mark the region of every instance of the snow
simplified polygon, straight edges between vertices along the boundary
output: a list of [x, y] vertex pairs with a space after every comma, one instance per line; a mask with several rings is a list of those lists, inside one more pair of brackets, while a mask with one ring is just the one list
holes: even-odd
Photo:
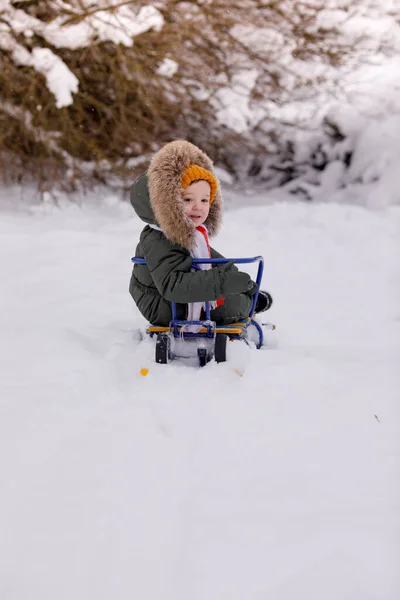
[[216, 117], [219, 123], [228, 127], [237, 133], [243, 133], [248, 131], [250, 123], [254, 120], [255, 112], [250, 105], [250, 94], [256, 82], [259, 72], [255, 69], [250, 69], [237, 73], [232, 78], [231, 87], [222, 87], [216, 94], [216, 104], [220, 105], [216, 109]]
[[70, 71], [63, 61], [48, 48], [34, 48], [32, 51], [32, 64], [36, 70], [43, 73], [46, 79], [48, 89], [53, 93], [56, 98], [56, 105], [58, 109], [69, 105], [73, 103], [72, 93], [78, 93], [79, 81], [75, 75]]
[[[308, 198], [319, 202], [354, 203], [373, 208], [380, 208], [391, 205], [400, 205], [400, 173], [397, 167], [399, 155], [400, 113], [378, 119], [362, 117], [358, 112], [342, 106], [340, 110], [328, 114], [346, 136], [343, 141], [335, 143], [320, 134], [313, 136], [299, 132], [297, 144], [297, 164], [308, 162], [312, 149], [317, 147], [322, 160], [329, 160], [323, 171], [317, 172], [313, 169], [309, 169], [301, 176], [294, 179], [284, 186], [284, 191], [294, 193], [301, 188]], [[345, 155], [351, 152], [351, 161], [349, 167], [345, 166]]]
[[328, 29], [336, 26], [340, 32], [344, 43], [361, 43], [361, 48], [371, 50], [380, 53], [383, 42], [393, 41], [394, 48], [400, 48], [400, 38], [398, 25], [394, 19], [389, 7], [385, 7], [381, 5], [373, 7], [366, 3], [362, 3], [349, 14], [349, 10], [325, 10], [320, 12], [317, 18], [317, 28]]
[[[14, 8], [9, 0], [3, 0], [0, 6], [5, 23], [9, 25], [14, 33], [21, 33], [30, 36], [34, 33], [42, 37], [56, 48], [66, 48], [75, 49], [87, 46], [95, 41], [110, 41], [130, 47], [133, 43], [132, 37], [136, 36], [153, 28], [157, 31], [160, 31], [164, 23], [162, 15], [154, 5], [142, 6], [136, 14], [127, 4], [107, 2], [93, 10], [93, 4], [87, 1], [80, 3], [80, 12], [76, 6], [69, 15], [59, 17], [47, 22], [31, 16], [23, 10]], [[80, 23], [71, 25], [67, 23], [71, 17], [79, 18], [83, 14], [85, 18]], [[116, 4], [112, 11], [108, 8], [111, 4]]]
[[[265, 255], [266, 261], [264, 284], [276, 300], [267, 318], [277, 323], [278, 348], [242, 353], [243, 347], [232, 343], [230, 364], [210, 364], [203, 370], [177, 362], [166, 366], [154, 364], [151, 340], [138, 341], [135, 331], [145, 325], [128, 294], [131, 260], [142, 225], [129, 206], [112, 197], [63, 206], [23, 204], [11, 189], [1, 189], [0, 266], [2, 277], [0, 304], [0, 470], [3, 478], [0, 499], [0, 596], [9, 600], [95, 599], [236, 600], [263, 598], [325, 600], [398, 600], [400, 588], [398, 561], [400, 549], [400, 418], [398, 401], [400, 344], [400, 210], [397, 205], [371, 210], [361, 206], [275, 201], [278, 194], [237, 196], [225, 192], [227, 210], [223, 229], [214, 246], [226, 255]], [[140, 368], [149, 368], [147, 377], [140, 376]]]
[[[84, 15], [87, 10], [94, 13], [87, 16], [77, 24], [67, 25], [71, 15], [58, 17], [47, 23], [31, 16], [23, 10], [14, 8], [9, 0], [1, 0], [0, 5], [2, 23], [0, 23], [0, 47], [4, 50], [12, 50], [14, 60], [19, 64], [33, 67], [45, 75], [48, 89], [56, 96], [56, 107], [60, 108], [73, 104], [73, 94], [78, 92], [79, 81], [58, 55], [49, 48], [36, 48], [30, 53], [21, 45], [17, 43], [11, 32], [29, 37], [35, 34], [56, 48], [68, 48], [75, 50], [95, 43], [109, 41], [129, 47], [133, 45], [135, 36], [152, 29], [160, 32], [164, 23], [163, 16], [157, 8], [151, 5], [143, 6], [136, 14], [131, 7], [124, 4], [105, 2], [103, 11], [99, 6], [94, 11], [90, 1], [81, 3], [81, 11]], [[117, 4], [113, 10], [106, 10], [110, 4]], [[81, 14], [73, 12], [74, 17]]]
[[[252, 351], [236, 342], [229, 345], [229, 362], [199, 370], [189, 360], [164, 366], [153, 363], [154, 343], [137, 335], [145, 325], [128, 293], [131, 261], [142, 226], [129, 206], [108, 191], [102, 198], [99, 191], [75, 203], [58, 193], [56, 206], [47, 193], [42, 204], [32, 203], [29, 188], [0, 188], [0, 264], [2, 287], [0, 298], [0, 538], [0, 597], [9, 600], [131, 599], [162, 600], [293, 600], [398, 600], [400, 593], [400, 412], [399, 408], [400, 310], [400, 179], [398, 167], [400, 125], [399, 56], [384, 58], [377, 50], [366, 67], [344, 74], [334, 102], [322, 88], [320, 99], [278, 107], [267, 100], [255, 109], [250, 99], [258, 75], [256, 69], [245, 69], [218, 96], [218, 120], [242, 134], [264, 118], [290, 120], [314, 116], [315, 134], [297, 134], [297, 159], [306, 161], [315, 141], [320, 141], [330, 163], [319, 176], [309, 174], [275, 191], [260, 193], [223, 190], [227, 209], [223, 229], [214, 246], [226, 255], [249, 256], [261, 253], [266, 259], [264, 287], [272, 292], [275, 302], [266, 319], [276, 322], [278, 347]], [[79, 85], [74, 75], [50, 48], [36, 48], [30, 54], [11, 34], [41, 35], [56, 48], [76, 48], [107, 39], [130, 47], [134, 34], [164, 25], [161, 13], [150, 4], [135, 14], [127, 4], [105, 12], [100, 1], [90, 19], [63, 27], [59, 19], [45, 23], [1, 0], [0, 48], [12, 51], [15, 62], [42, 71], [59, 108], [71, 104]], [[399, 26], [382, 15], [399, 9], [398, 0], [363, 0], [345, 14], [334, 0], [326, 2], [325, 22], [339, 22], [345, 42], [365, 31], [365, 48], [379, 50], [379, 44], [400, 44]], [[234, 32], [253, 47], [273, 41], [279, 52], [279, 36], [268, 30], [247, 30], [244, 25]], [[331, 147], [318, 129], [325, 113], [331, 116], [347, 137]], [[293, 188], [301, 185], [317, 203], [292, 201]], [[160, 62], [157, 73], [172, 78], [177, 64], [168, 58]], [[224, 187], [232, 184], [230, 173], [217, 169]], [[352, 151], [350, 169], [344, 169], [343, 155]], [[289, 45], [279, 59], [287, 66]], [[140, 157], [128, 163], [133, 168], [147, 157]]]
[[[317, 128], [326, 114], [332, 109], [347, 103], [361, 113], [366, 112], [387, 116], [386, 108], [400, 110], [398, 89], [400, 68], [399, 58], [400, 46], [400, 5], [398, 0], [361, 0], [357, 3], [334, 0], [326, 3], [326, 9], [319, 12], [316, 19], [315, 29], [337, 27], [339, 33], [336, 42], [357, 52], [339, 68], [326, 64], [323, 53], [306, 61], [298, 59], [292, 54], [296, 44], [283, 21], [279, 24], [282, 30], [272, 23], [270, 28], [257, 28], [244, 25], [237, 25], [231, 29], [231, 34], [255, 53], [268, 49], [269, 62], [274, 73], [278, 75], [283, 89], [277, 102], [273, 95], [274, 91], [260, 88], [257, 71], [251, 63], [244, 65], [239, 56], [230, 56], [231, 63], [241, 68], [236, 77], [220, 90], [213, 100], [218, 121], [239, 133], [261, 129], [275, 128], [275, 121], [310, 127], [310, 122]], [[305, 82], [300, 94], [297, 88], [299, 75]], [[253, 90], [257, 92], [257, 98], [263, 93], [262, 100], [252, 99]]]
[[400, 173], [398, 168], [400, 123], [400, 115], [396, 115], [379, 122], [373, 122], [361, 132], [355, 150], [353, 159], [347, 177], [349, 181], [372, 184], [371, 189], [366, 195], [367, 205], [382, 205], [383, 200], [390, 204], [400, 204]]
[[360, 114], [367, 117], [380, 118], [385, 117], [394, 113], [400, 113], [400, 54], [396, 54], [386, 60], [383, 65], [379, 64], [365, 65], [355, 73], [348, 74], [344, 84], [346, 91], [345, 99], [348, 105], [357, 109]]
[[177, 63], [173, 60], [169, 58], [164, 58], [161, 62], [157, 69], [157, 73], [162, 76], [169, 78], [173, 77], [176, 73], [177, 72], [179, 67]]
[[134, 43], [132, 38], [151, 29], [160, 31], [164, 23], [162, 14], [152, 5], [144, 6], [135, 14], [128, 5], [117, 6], [114, 11], [100, 10], [96, 11], [79, 24], [67, 26], [63, 24], [64, 18], [57, 18], [45, 27], [44, 32], [45, 38], [57, 47], [66, 47], [74, 49], [87, 46], [94, 40], [109, 41], [129, 47]]
[[[302, 132], [298, 135], [297, 146], [298, 150], [297, 159], [299, 163], [308, 160], [312, 149], [319, 146], [319, 151], [329, 162], [322, 172], [316, 174], [315, 170], [307, 170], [304, 176], [295, 179], [284, 186], [286, 191], [294, 191], [299, 188], [305, 190], [309, 198], [322, 202], [357, 203], [373, 208], [381, 208], [388, 205], [400, 205], [400, 173], [398, 168], [400, 125], [400, 113], [378, 118], [368, 118], [350, 107], [344, 105], [328, 114], [328, 115], [346, 137], [343, 141], [334, 144], [319, 134], [311, 136]], [[347, 153], [351, 153], [351, 164], [346, 169], [344, 157]]]
[[9, 32], [5, 28], [0, 41], [0, 47], [6, 50], [12, 48], [13, 58], [18, 65], [31, 66], [41, 73], [45, 76], [48, 89], [55, 95], [57, 108], [61, 108], [69, 105], [73, 103], [73, 98], [72, 94], [78, 92], [79, 85], [79, 81], [67, 66], [62, 59], [48, 48], [34, 48], [30, 54], [22, 45], [17, 44]]

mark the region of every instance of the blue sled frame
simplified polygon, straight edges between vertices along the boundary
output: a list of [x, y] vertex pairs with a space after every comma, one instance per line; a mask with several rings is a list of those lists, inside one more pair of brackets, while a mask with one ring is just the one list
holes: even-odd
[[[236, 264], [241, 264], [258, 263], [258, 269], [256, 279], [258, 289], [256, 293], [253, 297], [252, 307], [248, 318], [231, 325], [216, 325], [211, 319], [210, 313], [211, 313], [210, 303], [206, 300], [205, 305], [206, 319], [201, 321], [178, 320], [177, 316], [176, 303], [172, 301], [172, 319], [169, 325], [169, 332], [173, 334], [175, 338], [214, 338], [215, 334], [222, 333], [226, 334], [231, 339], [240, 339], [247, 342], [247, 329], [251, 324], [255, 327], [258, 333], [258, 342], [256, 346], [258, 349], [262, 347], [264, 340], [263, 330], [259, 323], [253, 318], [264, 269], [264, 260], [262, 256], [256, 256], [247, 258], [215, 258], [193, 259], [192, 266], [196, 269], [200, 269], [200, 264], [223, 264], [229, 262], [233, 262]], [[197, 333], [188, 332], [180, 328], [186, 325], [194, 325], [201, 326], [202, 330]], [[146, 264], [146, 259], [132, 256], [131, 261], [135, 264]], [[163, 329], [151, 324], [148, 328], [148, 333], [152, 336], [157, 333], [157, 329]]]

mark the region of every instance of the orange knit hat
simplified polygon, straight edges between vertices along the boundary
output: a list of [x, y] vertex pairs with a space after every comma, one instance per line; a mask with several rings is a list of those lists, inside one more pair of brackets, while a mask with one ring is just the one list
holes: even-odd
[[211, 190], [210, 197], [210, 205], [214, 201], [218, 188], [218, 183], [216, 178], [213, 173], [195, 164], [190, 164], [183, 172], [181, 180], [181, 184], [183, 189], [187, 188], [192, 183], [199, 180], [203, 180], [207, 181], [210, 185]]

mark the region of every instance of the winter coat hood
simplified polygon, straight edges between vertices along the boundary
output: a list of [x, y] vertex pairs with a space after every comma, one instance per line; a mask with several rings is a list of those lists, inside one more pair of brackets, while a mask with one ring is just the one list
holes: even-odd
[[[138, 177], [131, 188], [131, 203], [139, 217], [146, 223], [158, 225], [162, 230], [165, 236], [173, 243], [191, 249], [194, 243], [194, 237], [195, 227], [192, 221], [184, 214], [182, 198], [182, 188], [181, 181], [183, 173], [188, 166], [194, 164], [204, 168], [215, 176], [211, 159], [201, 150], [196, 146], [184, 140], [178, 140], [167, 144], [155, 154], [146, 173]], [[223, 201], [219, 185], [216, 195], [210, 207], [210, 211], [205, 223], [210, 237], [217, 233], [221, 225]]]

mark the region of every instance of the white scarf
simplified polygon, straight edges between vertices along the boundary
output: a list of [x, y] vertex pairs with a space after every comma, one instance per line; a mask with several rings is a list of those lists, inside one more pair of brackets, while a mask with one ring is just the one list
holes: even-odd
[[[194, 258], [211, 258], [207, 228], [203, 225], [199, 225], [194, 232], [194, 243], [192, 248], [190, 251], [190, 255]], [[201, 310], [206, 307], [204, 302], [193, 302], [188, 304], [188, 313], [187, 320], [200, 320]], [[185, 326], [185, 330], [195, 333], [200, 329], [200, 326], [190, 325]], [[212, 268], [210, 263], [198, 264], [199, 270], [208, 270]], [[162, 229], [156, 225], [150, 224], [150, 227], [157, 230], [162, 231]], [[209, 301], [211, 309], [216, 307], [216, 301]], [[191, 269], [194, 271], [198, 269]]]
[[[208, 238], [207, 228], [203, 225], [201, 225], [195, 229], [195, 238], [193, 247], [190, 251], [190, 255], [194, 258], [210, 258], [211, 256]], [[202, 307], [205, 311], [205, 302], [194, 302], [188, 304], [188, 315], [187, 320], [199, 320], [200, 318]], [[208, 270], [212, 268], [210, 263], [198, 264], [198, 267], [202, 270]], [[210, 301], [210, 305], [212, 309], [216, 307], [216, 301]]]

